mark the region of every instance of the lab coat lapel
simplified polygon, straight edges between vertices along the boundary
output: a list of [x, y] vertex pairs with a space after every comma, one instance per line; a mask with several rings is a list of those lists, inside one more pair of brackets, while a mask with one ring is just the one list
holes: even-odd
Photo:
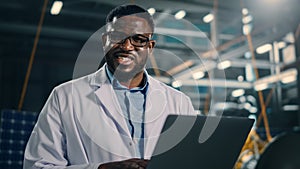
[[[80, 102], [79, 104], [75, 104], [74, 107], [78, 121], [83, 131], [88, 135], [90, 139], [102, 149], [113, 154], [118, 155], [122, 157], [132, 157], [134, 152], [128, 143], [132, 141], [130, 136], [129, 138], [127, 133], [126, 135], [126, 127], [124, 119], [121, 116], [120, 108], [118, 107], [118, 103], [112, 101], [113, 99], [117, 100], [113, 94], [112, 89], [108, 80], [104, 69], [100, 69], [95, 73], [90, 76], [89, 80], [92, 88], [86, 89], [82, 85], [82, 90], [88, 90], [92, 89], [91, 92], [87, 91], [83, 94], [89, 93], [93, 96], [86, 96], [96, 100], [93, 100], [95, 104], [91, 104], [92, 102], [83, 103], [82, 99], [74, 102]], [[115, 142], [120, 144], [112, 144]], [[77, 97], [73, 98], [77, 100]]]
[[119, 128], [120, 128], [123, 133], [121, 133], [127, 135], [125, 136], [130, 136], [130, 134], [126, 121], [125, 122], [126, 118], [124, 116], [120, 107], [120, 105], [116, 95], [112, 87], [112, 86], [107, 77], [104, 68], [103, 71], [96, 76], [99, 76], [94, 78], [101, 78], [97, 81], [99, 82], [100, 79], [99, 87], [95, 92], [96, 95], [102, 105], [99, 106], [104, 106], [107, 111], [106, 112], [108, 116], [109, 116], [115, 121], [118, 126], [115, 126]]
[[162, 127], [167, 115], [166, 116], [166, 111], [167, 101], [168, 99], [165, 93], [165, 89], [161, 87], [161, 85], [156, 81], [151, 78], [153, 77], [149, 77], [149, 86], [146, 99], [145, 116], [145, 158], [150, 158], [154, 149], [160, 133], [159, 133]]

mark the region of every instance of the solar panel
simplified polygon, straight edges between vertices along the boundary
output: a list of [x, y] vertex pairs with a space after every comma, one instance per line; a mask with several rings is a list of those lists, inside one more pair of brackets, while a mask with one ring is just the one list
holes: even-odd
[[0, 169], [22, 169], [23, 158], [25, 147], [29, 137], [37, 119], [38, 113], [30, 112], [26, 111], [22, 111], [10, 110], [6, 109], [1, 111], [0, 132]]

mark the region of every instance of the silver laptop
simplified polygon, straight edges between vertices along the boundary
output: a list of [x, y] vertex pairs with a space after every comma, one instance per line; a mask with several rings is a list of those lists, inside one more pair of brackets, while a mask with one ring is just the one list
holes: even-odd
[[153, 155], [148, 164], [147, 169], [232, 169], [234, 166], [247, 137], [253, 125], [254, 121], [253, 119], [234, 117], [195, 116], [173, 115], [169, 115], [166, 120], [159, 139], [154, 151]]

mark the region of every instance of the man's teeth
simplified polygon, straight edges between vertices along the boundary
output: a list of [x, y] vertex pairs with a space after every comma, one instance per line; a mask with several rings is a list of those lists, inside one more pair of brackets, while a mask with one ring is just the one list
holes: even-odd
[[119, 57], [120, 60], [125, 61], [131, 61], [131, 59], [127, 57]]

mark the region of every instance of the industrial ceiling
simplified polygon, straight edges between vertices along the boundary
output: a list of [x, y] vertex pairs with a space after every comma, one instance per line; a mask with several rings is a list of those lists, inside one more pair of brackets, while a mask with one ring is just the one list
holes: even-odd
[[[100, 52], [100, 35], [96, 33], [105, 25], [106, 14], [115, 6], [126, 3], [136, 3], [148, 9], [153, 8], [157, 11], [154, 15], [156, 26], [155, 37], [157, 44], [153, 58], [148, 62], [149, 72], [158, 79], [184, 92], [191, 97], [194, 107], [201, 112], [205, 112], [208, 105], [216, 105], [210, 108], [220, 109], [219, 103], [225, 102], [231, 104], [221, 105], [237, 108], [241, 98], [232, 97], [232, 92], [236, 89], [245, 89], [245, 96], [253, 97], [256, 103], [252, 105], [259, 108], [257, 92], [254, 88], [257, 81], [270, 78], [283, 71], [287, 64], [284, 60], [283, 49], [278, 49], [279, 62], [275, 62], [269, 54], [259, 54], [254, 51], [259, 78], [247, 80], [246, 65], [252, 65], [252, 69], [255, 70], [251, 57], [251, 50], [250, 45], [255, 49], [264, 44], [269, 43], [273, 45], [284, 40], [288, 46], [294, 43], [290, 36], [296, 34], [300, 19], [299, 0], [293, 0], [225, 0], [189, 0], [185, 1], [167, 0], [154, 0], [150, 1], [144, 0], [128, 1], [120, 0], [116, 1], [108, 0], [64, 0], [62, 9], [58, 15], [49, 14], [55, 0], [48, 0], [35, 54], [34, 44], [42, 11], [44, 1], [29, 0], [25, 1], [15, 0], [3, 0], [0, 5], [0, 32], [1, 36], [0, 43], [0, 108], [10, 108], [17, 109], [20, 99], [26, 73], [31, 56], [34, 56], [33, 64], [22, 109], [38, 112], [42, 107], [53, 87], [61, 83], [97, 70], [99, 64], [103, 56]], [[270, 102], [270, 111], [275, 111], [277, 104], [297, 104], [297, 84], [283, 86], [276, 81], [264, 91], [265, 99], [275, 85], [276, 91], [274, 97]], [[249, 24], [251, 28], [251, 42], [243, 32], [243, 26]], [[215, 19], [209, 23], [203, 22], [203, 17], [210, 13], [215, 13]], [[173, 17], [179, 10], [184, 10], [186, 14], [184, 18], [176, 21]], [[230, 67], [226, 69], [218, 69], [218, 64], [224, 61], [230, 61]], [[204, 73], [204, 78], [194, 80], [193, 74], [200, 71]], [[74, 75], [79, 60], [85, 69]], [[242, 20], [247, 16], [252, 16], [249, 22]], [[87, 44], [93, 40], [97, 41], [87, 48]], [[84, 50], [87, 50], [91, 57], [85, 55]], [[243, 8], [248, 10], [247, 14], [242, 12]], [[292, 88], [286, 92], [285, 88]]]

